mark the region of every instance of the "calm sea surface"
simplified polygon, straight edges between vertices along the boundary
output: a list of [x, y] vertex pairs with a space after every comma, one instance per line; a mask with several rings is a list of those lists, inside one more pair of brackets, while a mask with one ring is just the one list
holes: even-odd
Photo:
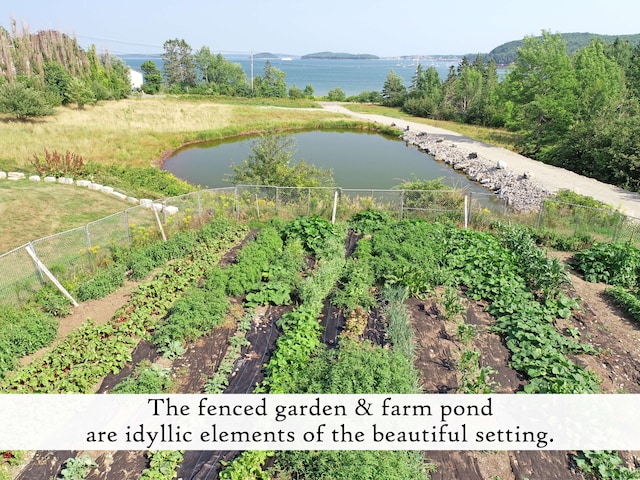
[[[304, 59], [293, 57], [289, 60], [281, 58], [269, 59], [271, 65], [283, 71], [286, 75], [285, 79], [288, 89], [294, 85], [303, 90], [307, 84], [313, 86], [315, 96], [325, 96], [331, 89], [341, 88], [347, 96], [353, 96], [365, 91], [381, 91], [388, 74], [392, 70], [405, 80], [405, 86], [410, 87], [416, 68], [416, 60], [404, 59], [346, 60], [334, 60]], [[424, 69], [432, 65], [437, 69], [442, 79], [446, 78], [450, 65], [458, 66], [460, 59], [442, 60], [421, 59], [420, 63]], [[245, 71], [249, 80], [252, 71], [251, 60], [245, 57], [226, 57], [229, 61], [240, 63]], [[140, 67], [149, 57], [125, 57], [125, 62], [133, 68], [140, 71]], [[253, 76], [264, 74], [265, 59], [253, 59]], [[150, 58], [157, 63], [158, 68], [162, 69], [162, 61], [158, 58]]]

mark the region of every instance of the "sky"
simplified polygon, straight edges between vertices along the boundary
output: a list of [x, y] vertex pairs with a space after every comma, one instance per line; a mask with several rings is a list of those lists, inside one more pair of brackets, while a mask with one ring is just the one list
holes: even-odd
[[0, 4], [0, 26], [10, 30], [13, 18], [20, 32], [25, 26], [31, 33], [51, 28], [76, 37], [81, 46], [96, 45], [99, 52], [108, 51], [114, 55], [162, 53], [164, 41], [183, 38], [195, 51], [205, 45], [217, 53], [269, 53], [299, 55], [324, 51], [373, 54], [382, 57], [410, 55], [449, 54], [456, 55], [486, 53], [506, 42], [539, 35], [544, 30], [554, 33], [581, 32], [615, 35], [640, 33], [640, 1], [636, 0], [365, 0], [323, 0], [319, 2], [306, 2], [302, 0], [113, 0], [109, 1], [49, 0], [2, 0]]

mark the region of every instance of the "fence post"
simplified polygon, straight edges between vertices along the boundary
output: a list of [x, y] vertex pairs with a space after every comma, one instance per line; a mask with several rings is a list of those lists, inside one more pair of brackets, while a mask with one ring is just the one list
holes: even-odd
[[277, 217], [278, 213], [279, 193], [279, 187], [277, 186], [274, 188], [276, 189], [275, 196], [275, 214]]
[[129, 209], [126, 209], [124, 213], [125, 213], [125, 226], [127, 238], [128, 247], [130, 250], [131, 246], [131, 236], [129, 223], [128, 212]]
[[332, 224], [335, 224], [335, 220], [337, 208], [338, 198], [338, 190], [335, 190], [334, 193], [334, 198], [332, 214], [332, 218], [331, 220]]
[[464, 197], [464, 228], [466, 229], [468, 228], [469, 216], [468, 212], [469, 204], [468, 197], [466, 194]]
[[240, 214], [239, 214], [238, 195], [237, 186], [234, 186], [234, 207], [235, 211], [236, 221], [240, 220], [239, 219]]
[[617, 241], [618, 233], [622, 226], [622, 216], [620, 213], [616, 213], [616, 220], [613, 233], [612, 242], [616, 242]]
[[91, 238], [89, 229], [89, 225], [88, 223], [85, 227], [85, 233], [87, 246], [87, 250], [89, 250], [91, 247]]
[[580, 215], [582, 209], [581, 207], [577, 209], [576, 208], [576, 212], [575, 221], [576, 219], [575, 226], [574, 235], [577, 235], [579, 227]]
[[400, 207], [399, 217], [401, 221], [403, 219], [403, 215], [405, 196], [405, 189], [401, 190]]
[[546, 200], [543, 200], [543, 201], [540, 207], [538, 216], [537, 221], [536, 229], [539, 230], [540, 230], [542, 221], [543, 212], [546, 204]]

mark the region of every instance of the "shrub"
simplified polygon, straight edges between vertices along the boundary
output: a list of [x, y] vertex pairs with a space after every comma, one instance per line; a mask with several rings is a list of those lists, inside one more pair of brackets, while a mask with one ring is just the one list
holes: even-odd
[[584, 274], [586, 280], [590, 282], [604, 282], [608, 284], [630, 288], [638, 285], [638, 276], [640, 272], [640, 250], [631, 244], [621, 243], [596, 243], [591, 248], [575, 253], [571, 262], [573, 266]]
[[0, 86], [0, 113], [6, 113], [14, 115], [18, 120], [24, 120], [33, 117], [38, 117], [50, 115], [54, 113], [53, 105], [49, 102], [45, 93], [34, 88], [29, 87], [19, 82], [11, 84], [7, 83]]
[[82, 156], [67, 150], [64, 155], [55, 150], [49, 152], [46, 148], [43, 159], [34, 153], [31, 163], [40, 175], [57, 177], [68, 176], [77, 176], [83, 173], [84, 160]]

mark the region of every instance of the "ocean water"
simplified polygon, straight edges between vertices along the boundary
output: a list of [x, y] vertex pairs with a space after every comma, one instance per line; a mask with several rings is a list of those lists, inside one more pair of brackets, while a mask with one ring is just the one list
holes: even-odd
[[[388, 75], [392, 71], [404, 79], [405, 86], [409, 87], [416, 70], [416, 59], [377, 59], [365, 60], [337, 59], [333, 60], [311, 59], [304, 59], [297, 57], [284, 57], [280, 58], [269, 59], [271, 65], [283, 71], [286, 75], [285, 80], [289, 89], [294, 85], [303, 90], [307, 84], [313, 87], [315, 96], [325, 96], [331, 89], [341, 88], [347, 96], [353, 96], [365, 91], [381, 91]], [[263, 74], [266, 59], [253, 59], [253, 66], [251, 59], [246, 56], [238, 57], [228, 56], [227, 60], [241, 64], [249, 80], [252, 72], [254, 76]], [[450, 65], [457, 66], [461, 59], [457, 58], [446, 59], [430, 59], [426, 58], [419, 61], [424, 69], [433, 65], [444, 81], [448, 73]], [[158, 68], [162, 69], [162, 62], [161, 58], [137, 57], [127, 56], [122, 59], [131, 67], [139, 71], [143, 62], [150, 59], [156, 62]]]

